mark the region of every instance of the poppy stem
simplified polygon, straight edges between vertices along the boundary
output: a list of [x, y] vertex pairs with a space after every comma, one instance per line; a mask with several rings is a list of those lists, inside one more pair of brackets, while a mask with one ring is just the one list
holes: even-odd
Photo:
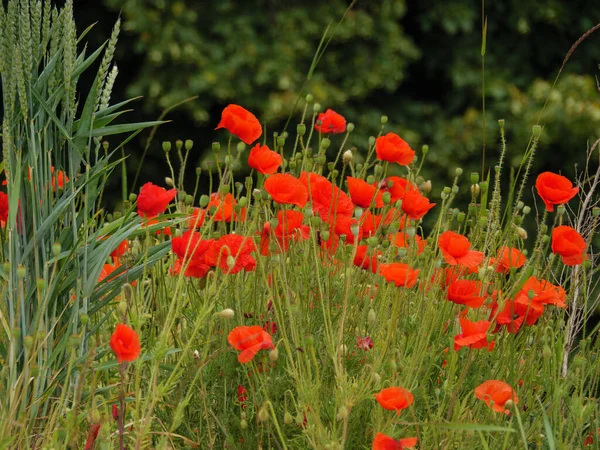
[[127, 362], [122, 362], [119, 367], [120, 382], [119, 399], [119, 411], [117, 423], [118, 423], [119, 439], [119, 450], [125, 450], [124, 439], [125, 432], [124, 427], [125, 407], [126, 409], [125, 400], [125, 375], [127, 367]]
[[472, 356], [473, 352], [471, 348], [469, 348], [469, 351], [465, 365], [461, 373], [458, 381], [453, 391], [452, 396], [449, 403], [448, 410], [446, 417], [446, 421], [450, 420], [452, 416], [454, 404], [457, 398], [459, 389], [461, 385], [465, 378], [469, 368], [473, 361]]

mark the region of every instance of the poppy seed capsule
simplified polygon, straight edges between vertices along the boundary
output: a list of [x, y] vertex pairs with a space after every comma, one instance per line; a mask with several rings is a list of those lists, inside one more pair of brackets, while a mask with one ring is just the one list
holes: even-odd
[[259, 411], [257, 416], [259, 421], [264, 422], [268, 421], [269, 417], [268, 409], [267, 408], [265, 404]]
[[171, 142], [166, 141], [162, 143], [162, 148], [165, 153], [167, 153], [171, 150], [172, 144], [171, 146]]
[[348, 123], [346, 129], [347, 132], [350, 133], [354, 131], [355, 127], [354, 123]]
[[306, 131], [306, 125], [304, 124], [298, 124], [297, 127], [297, 132], [298, 136], [303, 137]]
[[321, 109], [321, 105], [318, 103], [314, 103], [313, 107], [313, 111], [316, 113], [320, 111]]
[[353, 162], [353, 155], [351, 150], [346, 150], [343, 154], [342, 159], [344, 164], [349, 164]]
[[475, 172], [472, 172], [470, 175], [470, 180], [472, 184], [477, 184], [479, 180], [479, 173]]
[[327, 150], [329, 147], [331, 143], [331, 141], [327, 138], [322, 139], [322, 140], [320, 144], [320, 148], [323, 150]]

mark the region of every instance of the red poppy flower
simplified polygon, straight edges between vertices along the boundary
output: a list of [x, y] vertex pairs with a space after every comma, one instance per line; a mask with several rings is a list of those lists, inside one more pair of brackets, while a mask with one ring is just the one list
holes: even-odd
[[414, 159], [415, 153], [406, 142], [398, 135], [391, 132], [383, 136], [378, 137], [375, 144], [376, 155], [379, 160], [398, 163], [398, 164], [408, 166]]
[[369, 270], [376, 274], [378, 265], [378, 257], [382, 255], [380, 251], [368, 251], [371, 249], [365, 245], [358, 245], [357, 247], [355, 256], [353, 262], [354, 266], [360, 267], [366, 270]]
[[389, 235], [389, 239], [391, 243], [395, 246], [399, 248], [404, 248], [408, 249], [411, 247], [416, 247], [417, 254], [423, 254], [426, 243], [427, 242], [417, 235], [410, 237], [407, 233], [403, 232], [397, 232], [397, 233]]
[[457, 280], [448, 285], [447, 297], [451, 302], [462, 305], [465, 305], [472, 308], [480, 308], [486, 298], [480, 295], [482, 288], [482, 282], [473, 280]]
[[167, 190], [164, 188], [157, 186], [150, 182], [148, 182], [141, 187], [137, 200], [138, 215], [151, 218], [164, 212], [169, 204], [175, 197], [177, 193], [176, 189]]
[[526, 261], [526, 257], [521, 251], [517, 249], [504, 246], [500, 249], [497, 260], [491, 262], [493, 266], [493, 264], [497, 263], [496, 272], [503, 273], [508, 273], [512, 269], [517, 269], [523, 266]]
[[389, 192], [391, 196], [391, 203], [393, 203], [404, 198], [405, 193], [410, 190], [416, 190], [417, 188], [415, 185], [405, 178], [394, 176], [388, 177], [380, 183], [380, 188], [381, 192]]
[[278, 153], [269, 149], [269, 146], [257, 144], [251, 149], [248, 159], [248, 165], [252, 168], [263, 174], [274, 174], [282, 164], [282, 156]]
[[507, 383], [497, 380], [487, 380], [475, 389], [475, 395], [478, 399], [483, 401], [495, 411], [510, 414], [509, 410], [505, 409], [505, 405], [508, 400], [512, 400], [515, 405], [519, 402], [517, 395], [511, 387]]
[[446, 231], [439, 236], [438, 243], [439, 247], [446, 262], [451, 265], [460, 265], [471, 268], [479, 265], [482, 261], [484, 257], [483, 252], [470, 250], [471, 245], [468, 239], [464, 236], [451, 231]]
[[416, 283], [420, 269], [415, 270], [407, 264], [401, 263], [390, 263], [388, 264], [380, 264], [379, 267], [380, 274], [389, 282], [393, 282], [398, 287], [405, 287], [409, 288], [413, 287]]
[[244, 221], [246, 217], [246, 208], [242, 208], [238, 215], [235, 211], [235, 207], [237, 204], [235, 197], [230, 193], [223, 195], [219, 193], [214, 193], [210, 195], [210, 200], [207, 206], [208, 211], [212, 216], [214, 221], [217, 222], [221, 221], [228, 222], [234, 221], [239, 219]]
[[205, 262], [211, 266], [218, 267], [226, 274], [235, 274], [242, 270], [251, 271], [256, 268], [256, 259], [250, 254], [256, 250], [253, 240], [247, 237], [235, 234], [228, 234], [221, 237], [210, 246], [206, 252], [205, 257]]
[[369, 336], [361, 337], [362, 336], [357, 336], [357, 349], [367, 351], [373, 348], [373, 343], [370, 337]]
[[319, 132], [324, 134], [329, 133], [338, 134], [343, 133], [346, 129], [346, 119], [341, 115], [330, 109], [327, 109], [326, 112], [319, 114], [315, 125], [315, 130]]
[[361, 228], [361, 235], [369, 237], [375, 234], [379, 228], [382, 220], [382, 216], [373, 214], [369, 209], [364, 211], [359, 220], [359, 224]]
[[587, 245], [583, 237], [576, 230], [569, 226], [558, 226], [552, 230], [552, 243], [551, 241], [552, 252], [561, 256], [563, 263], [568, 266], [575, 266], [581, 264], [587, 259], [586, 250]]
[[289, 174], [275, 174], [268, 177], [265, 181], [264, 188], [271, 196], [276, 203], [283, 204], [290, 204], [295, 205], [301, 208], [305, 206], [308, 201], [308, 192], [305, 186], [300, 180]]
[[0, 192], [0, 221], [5, 222], [9, 221], [8, 220], [8, 209], [9, 205], [8, 196], [5, 192]]
[[206, 210], [202, 209], [203, 208], [194, 207], [192, 212], [189, 217], [188, 226], [190, 229], [197, 228], [195, 229], [201, 228], [204, 223], [206, 215]]
[[182, 267], [185, 267], [184, 277], [204, 278], [212, 266], [207, 262], [206, 257], [207, 252], [214, 243], [214, 239], [206, 240], [201, 239], [201, 234], [193, 230], [188, 230], [179, 237], [173, 237], [171, 241], [173, 253], [177, 255], [178, 259], [172, 271], [173, 274], [179, 274]]
[[118, 263], [114, 263], [116, 264], [104, 264], [98, 278], [98, 282], [100, 282], [105, 279], [120, 266]]
[[429, 199], [421, 194], [419, 190], [415, 189], [406, 192], [402, 200], [402, 210], [407, 214], [410, 219], [417, 220], [421, 219], [426, 213], [436, 205], [435, 203], [430, 203]]
[[118, 324], [110, 340], [110, 345], [117, 358], [118, 363], [135, 361], [140, 355], [141, 349], [139, 338], [136, 332], [128, 326], [124, 324]]
[[557, 286], [545, 280], [536, 278], [532, 276], [525, 282], [520, 291], [523, 294], [528, 295], [531, 290], [535, 294], [532, 300], [545, 305], [550, 304], [562, 308], [566, 308], [566, 291], [561, 286]]
[[303, 213], [299, 211], [289, 210], [284, 211], [279, 211], [277, 215], [278, 223], [273, 232], [269, 222], [265, 223], [261, 237], [260, 247], [261, 249], [261, 254], [266, 256], [270, 254], [269, 245], [271, 234], [274, 234], [277, 239], [280, 249], [284, 252], [288, 251], [290, 240], [305, 240], [309, 238], [310, 228], [306, 225], [302, 225], [304, 217]]
[[[335, 217], [335, 221], [330, 220], [331, 228], [331, 232], [335, 233], [337, 236], [346, 235], [346, 243], [353, 244], [355, 240], [362, 240], [362, 231], [359, 225], [358, 220], [346, 215], [341, 215], [337, 214]], [[355, 236], [352, 232], [353, 226], [356, 226], [358, 230], [358, 234]], [[331, 216], [330, 219], [334, 219]]]
[[536, 298], [530, 299], [528, 293], [521, 291], [518, 292], [513, 302], [514, 306], [514, 310], [513, 314], [519, 316], [523, 316], [527, 325], [532, 326], [534, 325], [544, 312], [544, 305], [534, 300]]
[[[516, 312], [514, 301], [510, 300], [504, 304], [503, 310], [495, 317], [496, 326], [493, 332], [498, 332], [502, 327], [506, 327], [507, 333], [516, 334], [524, 323], [525, 317], [518, 314]], [[495, 303], [492, 308], [493, 311], [497, 308], [497, 303]], [[491, 316], [495, 313], [492, 312]]]
[[102, 424], [100, 423], [94, 423], [90, 425], [90, 426], [88, 434], [84, 448], [84, 450], [92, 450], [94, 447], [94, 445], [100, 430]]
[[244, 142], [249, 145], [258, 139], [262, 133], [262, 128], [260, 123], [254, 114], [239, 105], [230, 104], [222, 112], [221, 120], [215, 129], [225, 128], [231, 133], [239, 138]]
[[328, 222], [332, 222], [335, 216], [340, 215], [352, 216], [354, 209], [354, 205], [349, 196], [324, 177], [320, 175], [310, 172], [302, 172], [299, 179], [306, 187], [310, 195], [313, 207], [313, 211], [317, 214], [324, 220]]
[[110, 255], [112, 258], [117, 260], [126, 253], [129, 249], [129, 245], [127, 240], [123, 240], [111, 253]]
[[573, 186], [572, 182], [566, 177], [550, 172], [543, 172], [536, 178], [536, 190], [543, 201], [548, 211], [554, 211], [554, 205], [558, 205], [567, 203], [570, 200], [578, 193], [578, 188]]
[[488, 344], [487, 339], [487, 332], [491, 323], [488, 321], [483, 321], [473, 322], [465, 318], [459, 319], [462, 333], [454, 337], [454, 350], [456, 351], [465, 346], [474, 349], [484, 348], [487, 347], [491, 351], [496, 343], [492, 342]]
[[242, 409], [245, 409], [246, 407], [245, 403], [247, 399], [248, 393], [246, 389], [241, 385], [238, 385], [237, 390], [238, 402], [239, 402]]
[[347, 177], [348, 190], [353, 203], [358, 206], [365, 208], [370, 207], [372, 201], [375, 197], [375, 203], [377, 207], [383, 207], [382, 195], [381, 191], [378, 191], [377, 187], [359, 178]]
[[270, 335], [259, 326], [240, 326], [233, 329], [228, 336], [228, 342], [233, 348], [241, 352], [238, 356], [238, 361], [243, 364], [247, 363], [252, 360], [259, 350], [264, 349], [270, 349], [274, 348], [271, 335]]
[[372, 446], [372, 450], [401, 450], [414, 447], [417, 443], [417, 438], [413, 437], [396, 440], [386, 435], [381, 433], [377, 433], [374, 439]]
[[375, 398], [382, 407], [387, 410], [394, 410], [398, 413], [407, 408], [414, 402], [414, 398], [411, 392], [401, 387], [390, 387], [381, 390], [379, 393], [374, 394]]

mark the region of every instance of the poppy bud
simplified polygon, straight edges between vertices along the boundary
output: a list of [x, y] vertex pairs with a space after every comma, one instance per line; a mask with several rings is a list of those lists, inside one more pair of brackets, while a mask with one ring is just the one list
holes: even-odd
[[323, 165], [326, 163], [326, 157], [324, 155], [320, 155], [316, 157], [316, 162], [320, 165], [322, 166]]
[[463, 171], [463, 169], [459, 167], [455, 169], [455, 175], [456, 177], [460, 177], [462, 175]]
[[218, 142], [213, 142], [212, 145], [212, 150], [214, 153], [218, 153], [220, 150], [220, 143]]
[[273, 362], [277, 361], [279, 353], [277, 348], [276, 347], [270, 351], [269, 355], [269, 359]]
[[235, 313], [233, 309], [227, 308], [226, 308], [217, 313], [220, 317], [227, 319], [231, 319], [234, 317]]
[[447, 186], [444, 187], [442, 192], [447, 195], [449, 195], [451, 192], [451, 188]]
[[87, 325], [89, 322], [89, 315], [87, 314], [81, 314], [80, 316], [80, 320], [82, 324], [83, 325]]
[[175, 143], [178, 150], [179, 150], [180, 152], [183, 147], [183, 141], [181, 140], [176, 140], [176, 142]]
[[545, 244], [547, 244], [550, 240], [550, 236], [546, 235], [545, 234], [542, 238], [542, 242]]
[[350, 230], [353, 236], [356, 237], [357, 237], [360, 229], [359, 225], [355, 223], [354, 223], [350, 226]]
[[552, 355], [552, 352], [549, 346], [548, 345], [544, 345], [542, 354], [545, 359], [549, 359]]
[[524, 206], [523, 210], [523, 214], [527, 215], [528, 214], [531, 212], [531, 208], [528, 206]]
[[236, 148], [238, 153], [240, 153], [240, 154], [244, 152], [246, 148], [246, 144], [244, 142], [240, 141], [238, 143]]
[[342, 159], [344, 164], [349, 164], [353, 162], [353, 155], [351, 150], [346, 150], [343, 154]]
[[498, 124], [500, 128], [500, 129], [504, 129], [505, 124], [505, 120], [504, 119], [500, 119], [498, 120]]
[[321, 233], [321, 239], [326, 242], [329, 241], [330, 235], [331, 234], [327, 231], [325, 231]]
[[26, 270], [24, 266], [23, 265], [19, 265], [17, 268], [17, 275], [18, 279], [24, 279], [26, 275]]
[[532, 129], [532, 133], [535, 140], [539, 139], [540, 136], [542, 131], [542, 127], [539, 125], [534, 125]]
[[349, 414], [347, 409], [345, 406], [341, 406], [338, 410], [336, 418], [338, 419], [336, 420], [343, 420], [347, 419]]
[[61, 244], [57, 242], [52, 245], [52, 252], [53, 256], [57, 257], [61, 252]]
[[297, 127], [297, 135], [301, 137], [305, 135], [306, 129], [306, 125], [304, 124], [298, 124]]
[[284, 423], [290, 425], [288, 424], [292, 424], [294, 419], [293, 418], [293, 417], [287, 410], [284, 415]]
[[521, 227], [517, 227], [516, 230], [519, 237], [524, 240], [527, 239], [528, 235], [526, 231], [526, 230]]
[[475, 172], [472, 172], [470, 175], [470, 180], [472, 184], [477, 184], [479, 180], [479, 173]]
[[327, 167], [330, 172], [334, 170], [335, 166], [335, 163], [333, 162], [328, 162], [327, 165]]
[[317, 113], [318, 112], [321, 110], [321, 105], [318, 103], [314, 103], [313, 108], [313, 112]]
[[127, 312], [127, 305], [126, 301], [120, 301], [118, 304], [118, 310], [120, 314], [125, 315]]
[[375, 177], [373, 175], [369, 175], [366, 180], [367, 183], [372, 184], [375, 182]]
[[313, 227], [318, 227], [321, 225], [321, 221], [320, 217], [316, 216], [315, 216], [311, 218], [310, 222]]
[[391, 196], [390, 192], [384, 192], [382, 195], [382, 200], [385, 205], [389, 205], [391, 201]]
[[346, 127], [346, 131], [349, 133], [353, 132], [355, 128], [355, 125], [352, 123], [348, 123]]
[[395, 360], [391, 360], [389, 363], [389, 365], [390, 369], [394, 372], [396, 372], [397, 368], [397, 365]]
[[300, 426], [301, 425], [304, 423], [304, 413], [303, 415], [300, 411], [296, 416], [295, 419], [295, 423]]
[[373, 147], [375, 145], [376, 139], [374, 136], [370, 136], [368, 141], [369, 147]]
[[247, 429], [248, 425], [247, 421], [244, 419], [243, 418], [240, 422], [240, 428], [243, 429]]
[[367, 316], [368, 323], [372, 325], [373, 324], [376, 322], [376, 318], [377, 319], [375, 310], [372, 308], [371, 308], [368, 313], [368, 318]]
[[483, 216], [478, 219], [478, 224], [482, 229], [486, 229], [488, 225], [488, 221], [487, 217]]
[[45, 287], [45, 280], [41, 278], [38, 278], [36, 281], [36, 287], [39, 291], [43, 291]]
[[266, 422], [269, 418], [269, 414], [266, 405], [263, 405], [259, 411], [257, 416], [258, 420], [262, 422]]
[[422, 182], [421, 188], [424, 193], [428, 193], [431, 192], [432, 188], [432, 184], [431, 180], [428, 180], [423, 183]]
[[459, 214], [457, 216], [457, 222], [459, 223], [463, 223], [466, 217], [466, 214], [463, 212], [459, 212]]
[[479, 184], [481, 192], [483, 195], [487, 194], [488, 190], [488, 183], [484, 181], [483, 181]]
[[235, 259], [232, 255], [228, 255], [226, 261], [227, 266], [231, 271], [235, 265]]
[[333, 170], [332, 172], [331, 170], [331, 175], [334, 180], [338, 177], [339, 173], [339, 171], [337, 170]]
[[380, 380], [381, 382], [381, 377], [378, 373], [374, 372], [372, 376], [373, 381], [375, 384], [379, 384]]
[[167, 184], [167, 186], [174, 187], [174, 183], [173, 179], [169, 177], [165, 177], [165, 184]]
[[194, 359], [199, 359], [200, 357], [200, 352], [198, 350], [194, 350], [193, 355]]
[[403, 247], [398, 249], [398, 256], [402, 258], [406, 256], [408, 252], [406, 248]]
[[455, 185], [455, 186], [452, 187], [451, 191], [453, 194], [457, 194], [459, 190], [459, 187]]
[[307, 94], [305, 98], [305, 100], [307, 103], [311, 103], [313, 100], [313, 95], [311, 94]]
[[516, 225], [520, 225], [522, 222], [522, 217], [518, 216], [514, 218], [513, 221], [515, 224]]
[[348, 353], [348, 349], [347, 345], [343, 344], [340, 344], [339, 348], [338, 346], [338, 356], [346, 356]]
[[514, 400], [510, 399], [506, 401], [504, 407], [507, 409], [511, 409], [515, 406], [513, 401]]
[[376, 236], [372, 236], [367, 239], [367, 244], [371, 247], [375, 247], [378, 245], [379, 241], [379, 240]]
[[26, 349], [29, 350], [30, 350], [33, 345], [33, 337], [31, 336], [27, 336], [23, 339], [23, 343]]
[[331, 143], [330, 139], [326, 138], [323, 138], [320, 144], [320, 148], [323, 150], [327, 150], [329, 147]]
[[171, 142], [166, 141], [162, 143], [162, 148], [165, 153], [166, 153], [170, 152], [171, 148]]

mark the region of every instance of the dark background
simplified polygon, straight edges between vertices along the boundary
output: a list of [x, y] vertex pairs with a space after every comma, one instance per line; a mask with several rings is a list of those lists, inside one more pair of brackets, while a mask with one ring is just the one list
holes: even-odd
[[[145, 160], [138, 184], [148, 181], [161, 182], [167, 174], [160, 143], [164, 140], [193, 139], [195, 144], [186, 182], [192, 186], [194, 167], [210, 154], [211, 141], [227, 142], [226, 132], [214, 130], [223, 107], [234, 102], [252, 110], [267, 127], [269, 135], [283, 126], [303, 85], [314, 54], [327, 24], [337, 24], [350, 2], [345, 0], [252, 0], [187, 1], [167, 0], [79, 0], [74, 6], [79, 31], [97, 21], [87, 40], [93, 48], [107, 39], [119, 14], [124, 22], [115, 59], [120, 71], [112, 101], [142, 95], [127, 120], [155, 120], [165, 108], [196, 94], [199, 98], [171, 112], [167, 118], [174, 122], [161, 126]], [[379, 133], [381, 114], [389, 116], [388, 130], [399, 133], [416, 149], [426, 143], [431, 147], [423, 175], [432, 179], [434, 198], [453, 177], [455, 167], [462, 166], [466, 175], [481, 170], [482, 139], [482, 94], [481, 63], [482, 19], [481, 2], [462, 0], [359, 0], [338, 29], [307, 88], [324, 109], [332, 108], [357, 125], [349, 143], [364, 153], [369, 136]], [[565, 54], [581, 35], [600, 21], [600, 2], [596, 0], [510, 0], [485, 3], [488, 24], [485, 63], [488, 168], [499, 155], [497, 119], [505, 119], [509, 143], [509, 165], [519, 162]], [[545, 126], [533, 173], [545, 170], [561, 171], [573, 179], [575, 164], [583, 162], [587, 144], [600, 137], [600, 101], [595, 79], [600, 61], [600, 30], [578, 46], [550, 98], [543, 122]], [[126, 146], [131, 181], [139, 164], [147, 132]], [[293, 116], [291, 132], [300, 118], [299, 111]], [[114, 178], [115, 192], [120, 192], [119, 180]], [[334, 146], [342, 137], [334, 137]]]

